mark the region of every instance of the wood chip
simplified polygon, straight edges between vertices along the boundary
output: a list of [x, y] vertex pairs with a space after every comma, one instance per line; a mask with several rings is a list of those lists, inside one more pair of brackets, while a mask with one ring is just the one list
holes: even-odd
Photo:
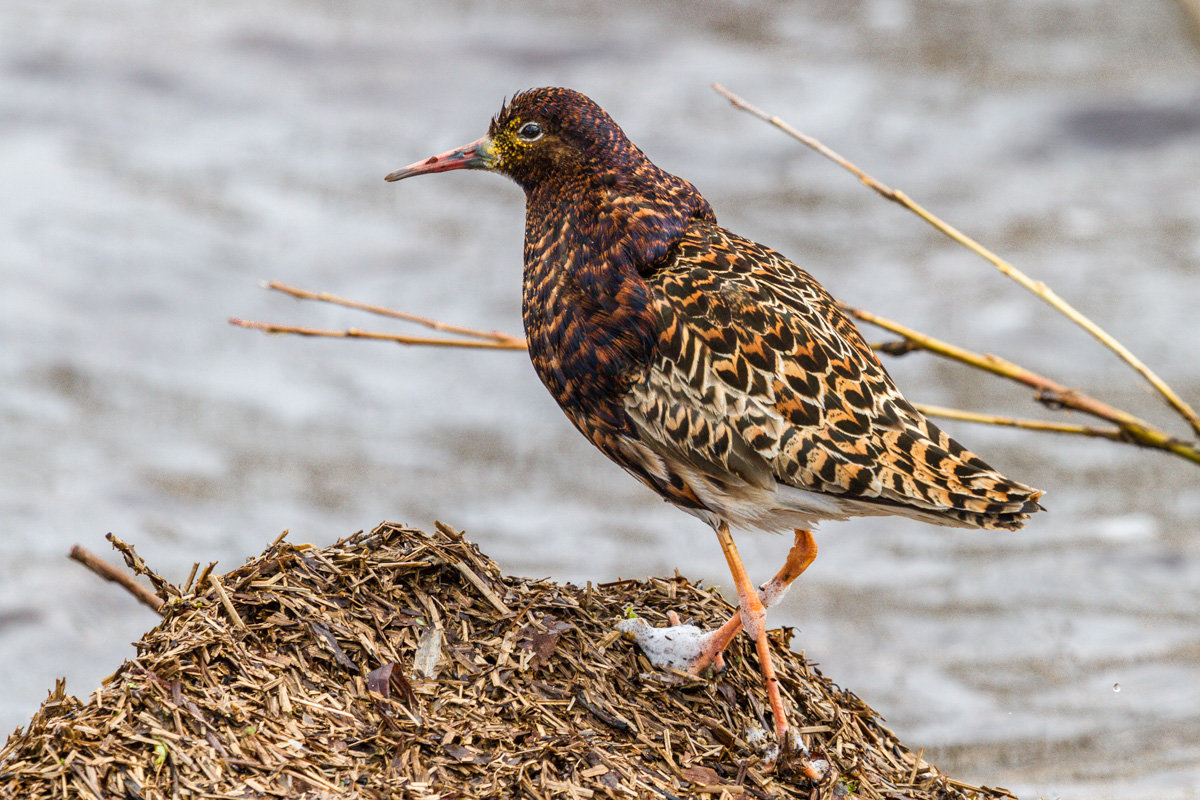
[[229, 615], [232, 621], [236, 627], [242, 630], [248, 629], [236, 609], [233, 605], [223, 585], [220, 577], [215, 575], [209, 575], [209, 583], [216, 592], [222, 605]]

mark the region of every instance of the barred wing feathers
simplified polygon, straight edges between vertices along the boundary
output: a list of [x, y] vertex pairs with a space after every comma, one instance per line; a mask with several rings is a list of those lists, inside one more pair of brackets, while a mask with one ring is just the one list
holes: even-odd
[[1005, 478], [930, 422], [904, 399], [875, 355], [830, 295], [808, 274], [776, 252], [698, 219], [664, 260], [645, 271], [660, 332], [653, 363], [626, 395], [625, 405], [642, 444], [657, 455], [666, 470], [685, 483], [714, 514], [743, 525], [772, 528], [810, 524], [818, 520], [868, 514], [898, 514], [946, 525], [1016, 529], [1037, 509], [1041, 492]]

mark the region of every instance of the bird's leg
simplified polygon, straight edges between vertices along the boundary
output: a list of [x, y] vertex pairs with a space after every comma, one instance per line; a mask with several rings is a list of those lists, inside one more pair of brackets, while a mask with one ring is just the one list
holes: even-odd
[[760, 588], [760, 596], [765, 607], [770, 607], [782, 599], [792, 584], [813, 562], [817, 556], [818, 551], [815, 539], [810, 530], [796, 529], [794, 543], [784, 564], [774, 577]]
[[[799, 577], [816, 558], [818, 548], [810, 530], [796, 529], [794, 543], [784, 564], [772, 579], [762, 585], [757, 593], [764, 609], [772, 606], [782, 599], [795, 579]], [[742, 629], [742, 617], [739, 609], [722, 627], [707, 635], [702, 651], [688, 671], [697, 675], [713, 663], [720, 667], [722, 653]], [[670, 623], [678, 624], [676, 617]]]
[[787, 741], [789, 728], [766, 636], [764, 605], [750, 579], [741, 560], [727, 524], [723, 520], [716, 529], [720, 544], [730, 569], [738, 593], [741, 622], [746, 631], [755, 641], [756, 649], [772, 712], [778, 741], [782, 744]]

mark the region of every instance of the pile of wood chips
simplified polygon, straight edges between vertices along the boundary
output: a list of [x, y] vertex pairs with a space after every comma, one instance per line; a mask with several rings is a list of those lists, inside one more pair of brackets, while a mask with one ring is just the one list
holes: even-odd
[[0, 796], [19, 798], [478, 798], [707, 797], [720, 798], [1012, 798], [1008, 792], [954, 782], [900, 744], [861, 700], [836, 686], [788, 648], [786, 631], [772, 632], [782, 690], [812, 756], [832, 765], [818, 785], [785, 763], [771, 766], [749, 742], [753, 728], [770, 729], [753, 647], [740, 636], [726, 656], [729, 669], [711, 681], [682, 680], [653, 669], [633, 644], [614, 634], [614, 623], [631, 608], [655, 625], [665, 624], [668, 609], [705, 628], [721, 624], [732, 610], [717, 592], [693, 585], [681, 577], [619, 582], [585, 589], [503, 576], [492, 561], [446, 525], [429, 534], [391, 523], [322, 548], [277, 542], [263, 554], [220, 578], [207, 574], [185, 589], [166, 583], [135, 562], [165, 600], [162, 622], [137, 642], [138, 656], [126, 662], [85, 702], [67, 694], [61, 681], [25, 729], [14, 733], [0, 753]]

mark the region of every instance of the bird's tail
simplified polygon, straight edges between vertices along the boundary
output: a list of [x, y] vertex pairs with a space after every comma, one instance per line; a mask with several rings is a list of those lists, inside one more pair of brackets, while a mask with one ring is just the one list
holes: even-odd
[[981, 528], [1015, 530], [1021, 528], [1032, 514], [1043, 509], [1039, 502], [1041, 491], [1005, 477], [909, 406], [904, 432], [888, 439], [890, 460], [894, 467], [882, 482], [884, 486], [882, 497], [891, 502], [919, 511], [922, 518], [947, 524]]

